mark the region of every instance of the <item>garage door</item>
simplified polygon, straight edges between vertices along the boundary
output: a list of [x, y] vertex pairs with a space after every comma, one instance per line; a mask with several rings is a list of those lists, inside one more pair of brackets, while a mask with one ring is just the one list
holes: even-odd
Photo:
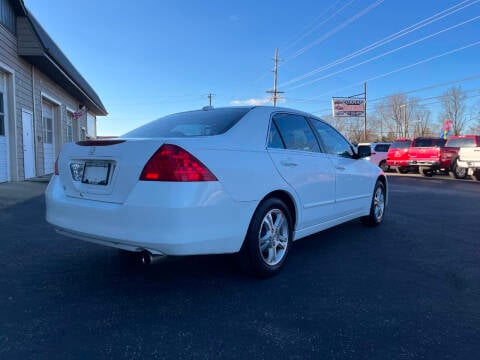
[[8, 155], [7, 122], [7, 112], [6, 75], [0, 71], [0, 182], [8, 181]]
[[53, 129], [54, 123], [54, 115], [53, 106], [43, 100], [42, 105], [42, 114], [43, 136], [44, 163], [44, 174], [50, 174], [54, 172], [54, 164], [55, 160], [54, 147], [54, 133]]

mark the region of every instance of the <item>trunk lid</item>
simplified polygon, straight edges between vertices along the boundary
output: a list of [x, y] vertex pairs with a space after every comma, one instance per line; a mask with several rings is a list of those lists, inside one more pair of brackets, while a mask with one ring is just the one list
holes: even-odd
[[123, 203], [139, 180], [140, 173], [151, 156], [165, 142], [161, 139], [119, 139], [107, 141], [90, 141], [65, 144], [59, 156], [58, 163], [60, 179], [66, 195], [70, 197], [114, 203]]

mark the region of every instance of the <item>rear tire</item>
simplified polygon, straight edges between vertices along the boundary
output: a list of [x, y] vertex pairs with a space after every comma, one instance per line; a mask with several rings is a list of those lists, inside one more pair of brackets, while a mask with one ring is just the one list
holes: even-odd
[[427, 177], [432, 177], [433, 175], [433, 170], [431, 168], [419, 166], [419, 171], [420, 175]]
[[386, 161], [387, 160], [383, 160], [379, 163], [379, 167], [383, 170], [381, 171], [387, 172], [389, 170], [389, 166]]
[[480, 181], [480, 170], [478, 170], [474, 172], [471, 176], [472, 180]]
[[293, 233], [293, 221], [289, 210], [283, 201], [276, 198], [270, 198], [261, 203], [253, 215], [244, 243], [239, 254], [239, 259], [241, 267], [248, 272], [260, 277], [270, 277], [279, 273], [285, 262], [292, 243]]
[[454, 178], [455, 179], [465, 179], [467, 175], [468, 170], [467, 168], [459, 167], [457, 161], [457, 159], [455, 159], [452, 165], [452, 168], [450, 172], [449, 173], [450, 177]]
[[368, 226], [374, 227], [378, 225], [383, 222], [386, 208], [386, 190], [384, 184], [378, 180], [375, 186], [372, 198], [371, 206], [369, 215], [361, 218], [362, 223]]

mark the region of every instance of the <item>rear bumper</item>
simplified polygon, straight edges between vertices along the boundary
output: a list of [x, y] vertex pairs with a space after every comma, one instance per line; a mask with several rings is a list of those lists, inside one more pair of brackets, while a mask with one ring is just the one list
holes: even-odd
[[389, 165], [391, 167], [402, 167], [409, 166], [408, 161], [406, 160], [387, 160], [387, 165]]
[[117, 204], [74, 198], [66, 196], [58, 176], [53, 176], [46, 190], [46, 220], [55, 226], [58, 232], [71, 237], [114, 247], [132, 250], [146, 250], [167, 255], [185, 255], [231, 253], [239, 251], [242, 244], [257, 202], [236, 202], [225, 192], [219, 182], [199, 183], [175, 183], [139, 182], [132, 190], [124, 204]]
[[439, 161], [437, 161], [418, 159], [420, 160], [409, 160], [408, 163], [409, 166], [423, 166], [440, 168], [441, 164]]
[[473, 168], [480, 169], [480, 161], [465, 161], [457, 160], [457, 166], [465, 168]]

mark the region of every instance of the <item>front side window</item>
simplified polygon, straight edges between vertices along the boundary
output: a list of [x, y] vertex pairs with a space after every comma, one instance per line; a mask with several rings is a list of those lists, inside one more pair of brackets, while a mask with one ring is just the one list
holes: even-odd
[[354, 153], [351, 145], [339, 132], [329, 125], [321, 121], [314, 119], [310, 119], [319, 136], [323, 145], [325, 146], [325, 151], [330, 154], [345, 157], [353, 157]]
[[314, 134], [307, 121], [303, 116], [288, 114], [276, 114], [273, 118], [272, 122], [277, 128], [284, 143], [286, 148], [292, 150], [297, 150], [315, 152], [319, 152], [320, 149]]
[[4, 93], [0, 92], [0, 136], [5, 136], [5, 122], [4, 103], [3, 94]]

